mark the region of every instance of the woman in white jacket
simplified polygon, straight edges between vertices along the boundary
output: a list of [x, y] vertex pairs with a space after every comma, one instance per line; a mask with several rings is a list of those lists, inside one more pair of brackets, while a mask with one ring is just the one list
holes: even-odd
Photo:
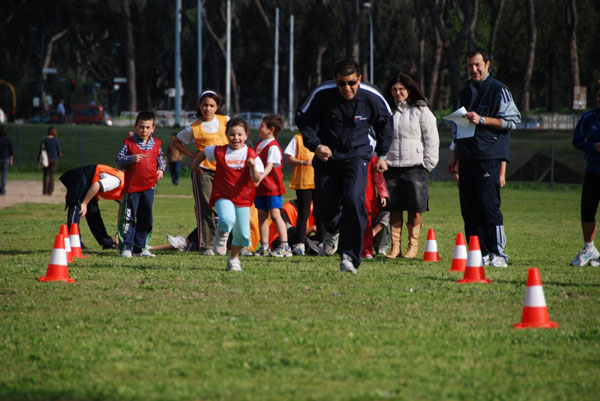
[[439, 137], [435, 118], [422, 91], [414, 80], [405, 74], [398, 74], [387, 86], [386, 95], [393, 106], [393, 115], [394, 137], [387, 158], [388, 169], [384, 174], [390, 197], [387, 209], [390, 213], [390, 222], [392, 245], [388, 258], [397, 258], [401, 253], [401, 238], [403, 222], [403, 211], [407, 211], [407, 224], [409, 242], [407, 250], [402, 256], [406, 258], [413, 258], [417, 256], [420, 231], [422, 226], [422, 212], [429, 211], [428, 204], [429, 195], [428, 186], [429, 174], [438, 163], [439, 155]]

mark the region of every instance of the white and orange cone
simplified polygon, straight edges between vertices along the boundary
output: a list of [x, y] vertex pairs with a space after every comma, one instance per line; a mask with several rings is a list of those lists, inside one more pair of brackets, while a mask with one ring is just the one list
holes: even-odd
[[521, 322], [513, 325], [514, 328], [534, 328], [538, 327], [545, 328], [553, 328], [558, 327], [558, 323], [550, 321], [549, 315], [546, 304], [541, 280], [538, 268], [530, 268], [528, 274], [527, 284], [523, 307]]
[[485, 272], [478, 236], [471, 236], [469, 241], [468, 254], [463, 279], [456, 281], [459, 283], [489, 283], [493, 281], [485, 278]]
[[57, 234], [56, 236], [52, 253], [47, 269], [46, 275], [37, 279], [44, 282], [50, 281], [57, 281], [74, 282], [75, 280], [69, 277], [66, 252], [64, 246], [65, 241], [62, 234]]
[[423, 261], [428, 262], [436, 262], [440, 260], [439, 254], [438, 252], [436, 239], [434, 230], [431, 227], [428, 231], [424, 254]]
[[463, 233], [457, 233], [451, 266], [450, 272], [464, 272], [466, 267], [467, 261], [467, 250]]
[[67, 225], [61, 225], [60, 228], [60, 234], [63, 236], [65, 245], [65, 250], [67, 258], [67, 262], [69, 263], [73, 263], [73, 260], [71, 248], [69, 234], [68, 230]]
[[74, 258], [86, 258], [87, 256], [82, 253], [81, 243], [79, 230], [78, 223], [72, 223], [71, 226], [69, 236], [71, 248], [72, 256]]

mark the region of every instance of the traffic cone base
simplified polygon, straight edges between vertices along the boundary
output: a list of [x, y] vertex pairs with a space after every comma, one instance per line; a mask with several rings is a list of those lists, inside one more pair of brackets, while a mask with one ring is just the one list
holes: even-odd
[[73, 282], [76, 280], [69, 278], [67, 262], [67, 258], [64, 246], [64, 238], [62, 234], [57, 234], [55, 240], [54, 245], [49, 264], [48, 265], [46, 275], [38, 278], [38, 281], [46, 282], [51, 281], [58, 281]]
[[521, 322], [513, 325], [513, 327], [518, 329], [525, 328], [553, 328], [558, 327], [558, 323], [550, 321], [549, 314], [547, 308], [539, 271], [537, 268], [530, 268], [528, 274], [527, 284], [523, 307]]
[[465, 243], [464, 235], [462, 233], [458, 233], [456, 239], [451, 266], [449, 272], [464, 272], [466, 267], [467, 261], [467, 251]]
[[69, 236], [71, 248], [72, 256], [74, 258], [87, 258], [87, 256], [83, 255], [81, 245], [79, 230], [77, 223], [72, 223]]
[[425, 250], [423, 258], [423, 262], [436, 262], [440, 260], [439, 254], [438, 252], [436, 239], [434, 230], [431, 227], [428, 231], [426, 244], [425, 245]]

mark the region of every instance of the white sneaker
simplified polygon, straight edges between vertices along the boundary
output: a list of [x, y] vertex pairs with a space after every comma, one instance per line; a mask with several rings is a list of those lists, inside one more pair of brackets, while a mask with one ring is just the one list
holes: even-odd
[[483, 256], [482, 260], [483, 258], [482, 265], [484, 266], [488, 266], [490, 263], [490, 256], [489, 254], [484, 256]]
[[490, 254], [490, 259], [489, 264], [492, 266], [497, 267], [506, 268], [508, 267], [506, 259], [497, 255], [493, 254]]
[[121, 257], [126, 258], [132, 258], [132, 251], [130, 250], [123, 250], [121, 253]]
[[178, 251], [183, 251], [185, 250], [187, 246], [187, 242], [185, 238], [181, 236], [175, 236], [167, 235], [167, 239], [170, 245], [174, 248], [180, 250]]
[[134, 253], [133, 256], [136, 257], [155, 257], [156, 255], [152, 253], [147, 249], [143, 249], [141, 253]]
[[296, 244], [295, 246], [294, 244], [292, 251], [294, 255], [302, 256], [305, 255], [305, 245], [303, 244]]
[[343, 254], [340, 263], [340, 268], [341, 272], [349, 272], [355, 274], [357, 274], [357, 270], [353, 263], [351, 258], [345, 254]]
[[240, 255], [243, 256], [254, 256], [252, 252], [246, 247], [242, 247], [240, 251]]
[[207, 256], [214, 256], [215, 254], [213, 250], [213, 249], [208, 248], [206, 249], [202, 252], [202, 255]]
[[377, 250], [377, 254], [385, 256], [386, 254], [387, 256], [387, 247], [382, 247]]
[[592, 260], [589, 263], [591, 264], [589, 265], [595, 267], [600, 266], [600, 258]]
[[595, 246], [588, 247], [584, 246], [582, 250], [577, 254], [570, 264], [573, 266], [584, 266], [592, 260], [600, 258], [600, 254]]
[[239, 259], [234, 259], [228, 258], [226, 268], [227, 271], [242, 271], [241, 264]]
[[329, 255], [329, 256], [333, 255], [337, 251], [339, 239], [339, 231], [338, 233], [332, 234], [327, 231], [326, 230], [324, 235], [323, 242], [323, 246], [325, 255]]
[[216, 233], [216, 237], [214, 247], [214, 253], [218, 255], [225, 255], [227, 251], [227, 241], [229, 236], [229, 232], [223, 232], [217, 228]]

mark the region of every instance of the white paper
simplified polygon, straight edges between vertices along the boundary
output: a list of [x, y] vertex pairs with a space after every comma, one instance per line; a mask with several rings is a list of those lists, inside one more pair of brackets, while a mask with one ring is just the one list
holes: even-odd
[[469, 120], [463, 117], [468, 111], [463, 107], [446, 116], [442, 118], [456, 124], [457, 130], [457, 139], [469, 138], [474, 136], [475, 129], [475, 125], [471, 124]]

